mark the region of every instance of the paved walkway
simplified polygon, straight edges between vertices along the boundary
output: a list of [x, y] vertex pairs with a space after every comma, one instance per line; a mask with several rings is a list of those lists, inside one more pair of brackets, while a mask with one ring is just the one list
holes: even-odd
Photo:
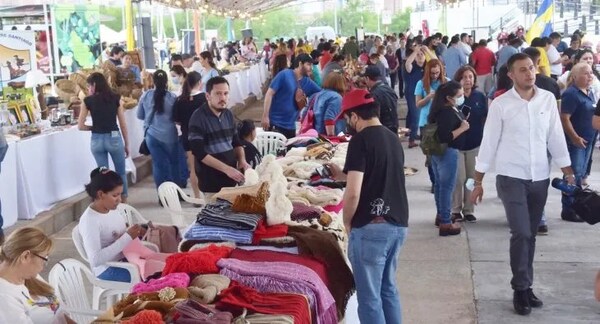
[[[460, 236], [440, 238], [433, 224], [435, 212], [433, 196], [429, 191], [429, 182], [426, 170], [423, 166], [424, 158], [418, 148], [406, 150], [406, 165], [420, 169], [417, 174], [406, 179], [410, 208], [410, 227], [407, 241], [401, 253], [398, 276], [403, 308], [404, 322], [409, 324], [464, 323], [542, 323], [546, 324], [591, 323], [600, 323], [600, 305], [593, 298], [593, 284], [596, 273], [600, 268], [600, 242], [599, 227], [563, 222], [560, 218], [560, 194], [551, 188], [546, 209], [550, 231], [548, 236], [538, 238], [535, 267], [535, 291], [545, 304], [541, 310], [535, 309], [529, 317], [516, 316], [512, 309], [512, 291], [509, 284], [511, 274], [508, 259], [509, 233], [502, 206], [496, 195], [493, 175], [488, 175], [484, 183], [485, 193], [484, 202], [476, 208], [477, 224], [467, 224]], [[155, 187], [150, 177], [131, 187], [129, 202], [147, 218], [156, 222], [168, 221], [168, 215], [159, 207]], [[69, 257], [79, 258], [70, 239], [73, 223], [54, 236], [57, 248], [52, 254], [44, 276], [58, 260]], [[600, 190], [600, 162], [595, 163], [590, 180], [591, 186]], [[259, 120], [261, 103], [258, 102], [241, 117]]]

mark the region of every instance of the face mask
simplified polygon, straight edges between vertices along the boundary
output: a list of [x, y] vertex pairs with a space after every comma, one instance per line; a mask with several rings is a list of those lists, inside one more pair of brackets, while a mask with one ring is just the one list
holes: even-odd
[[455, 99], [455, 105], [458, 107], [463, 105], [465, 100], [464, 95], [456, 98]]
[[179, 78], [173, 78], [172, 81], [174, 85], [179, 85], [180, 83], [180, 82]]

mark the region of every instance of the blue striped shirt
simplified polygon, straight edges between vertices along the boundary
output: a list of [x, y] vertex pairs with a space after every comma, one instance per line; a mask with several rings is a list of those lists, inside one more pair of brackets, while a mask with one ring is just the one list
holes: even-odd
[[201, 225], [197, 223], [191, 227], [185, 235], [184, 234], [185, 239], [192, 240], [215, 241], [228, 241], [237, 243], [248, 244], [252, 243], [253, 232], [248, 230], [237, 230], [225, 228]]

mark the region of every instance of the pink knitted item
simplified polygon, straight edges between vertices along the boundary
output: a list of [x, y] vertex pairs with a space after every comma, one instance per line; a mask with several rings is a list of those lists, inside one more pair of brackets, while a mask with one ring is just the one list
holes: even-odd
[[324, 206], [323, 209], [328, 212], [331, 212], [338, 213], [342, 210], [344, 206], [344, 202], [343, 201], [336, 205], [332, 205]]
[[142, 282], [137, 284], [133, 287], [132, 292], [136, 294], [152, 292], [157, 292], [162, 289], [167, 287], [178, 288], [187, 288], [189, 284], [190, 280], [189, 276], [184, 273], [172, 273], [158, 279], [152, 279], [145, 283]]

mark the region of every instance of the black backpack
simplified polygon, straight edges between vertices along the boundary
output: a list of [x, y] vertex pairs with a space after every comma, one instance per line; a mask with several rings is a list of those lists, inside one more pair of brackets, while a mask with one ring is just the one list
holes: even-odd
[[596, 192], [592, 190], [586, 189], [577, 191], [574, 196], [575, 199], [571, 207], [576, 213], [579, 217], [588, 223], [588, 224], [593, 225], [600, 222], [600, 195]]

